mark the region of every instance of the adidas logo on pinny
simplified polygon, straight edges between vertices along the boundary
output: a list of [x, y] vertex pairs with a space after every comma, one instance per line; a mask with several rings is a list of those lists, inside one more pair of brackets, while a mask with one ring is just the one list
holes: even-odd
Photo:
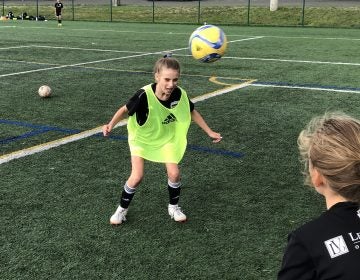
[[171, 112], [162, 123], [163, 124], [168, 124], [172, 122], [176, 121], [176, 119], [175, 114], [174, 116]]

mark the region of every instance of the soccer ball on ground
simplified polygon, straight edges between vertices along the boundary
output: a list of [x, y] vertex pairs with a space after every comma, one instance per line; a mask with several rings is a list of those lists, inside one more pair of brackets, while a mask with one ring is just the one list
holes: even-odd
[[225, 34], [222, 29], [216, 26], [212, 25], [203, 25], [195, 30], [191, 35], [189, 41], [189, 48], [192, 55], [195, 59], [206, 63], [213, 62], [221, 58], [224, 54], [226, 50], [227, 46], [227, 39]]
[[52, 92], [51, 88], [47, 85], [43, 85], [39, 88], [38, 92], [39, 96], [44, 98], [46, 97], [50, 97]]

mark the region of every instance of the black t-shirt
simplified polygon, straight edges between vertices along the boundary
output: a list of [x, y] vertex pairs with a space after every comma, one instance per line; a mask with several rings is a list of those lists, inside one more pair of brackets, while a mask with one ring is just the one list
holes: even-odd
[[342, 202], [336, 204], [316, 219], [304, 225], [290, 234], [288, 238], [288, 244], [284, 255], [281, 269], [278, 274], [278, 280], [323, 280], [327, 279], [350, 280], [355, 280], [360, 279], [360, 215], [359, 204], [351, 202]]
[[[130, 98], [126, 105], [128, 112], [129, 116], [136, 114], [137, 121], [139, 125], [143, 125], [147, 119], [148, 113], [148, 103], [146, 94], [144, 89], [140, 89]], [[181, 97], [181, 91], [177, 86], [171, 94], [168, 100], [164, 101], [158, 99], [161, 103], [163, 105], [167, 108], [174, 108], [178, 103]], [[191, 113], [194, 109], [194, 103], [189, 99], [190, 109]], [[151, 85], [154, 93], [156, 89], [156, 83]]]
[[58, 3], [57, 1], [54, 6], [55, 6], [56, 12], [60, 13], [62, 8], [63, 8], [63, 4], [60, 2]]

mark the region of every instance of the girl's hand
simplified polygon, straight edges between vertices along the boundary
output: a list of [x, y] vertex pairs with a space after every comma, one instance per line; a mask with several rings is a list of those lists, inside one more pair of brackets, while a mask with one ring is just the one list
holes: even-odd
[[213, 139], [212, 143], [213, 141], [213, 143], [217, 143], [221, 141], [222, 139], [222, 137], [220, 133], [215, 132], [211, 131], [213, 132], [209, 133], [209, 137]]
[[103, 135], [106, 137], [111, 133], [112, 127], [108, 124], [107, 124], [103, 126], [102, 129]]

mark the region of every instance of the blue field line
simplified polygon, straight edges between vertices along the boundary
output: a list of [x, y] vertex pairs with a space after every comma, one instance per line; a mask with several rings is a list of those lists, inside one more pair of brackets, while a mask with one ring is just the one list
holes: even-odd
[[[114, 140], [116, 140], [127, 141], [128, 139], [128, 137], [123, 135], [110, 135], [106, 137]], [[102, 133], [98, 133], [98, 134], [93, 135], [93, 137], [97, 137], [104, 138], [103, 134]]]
[[29, 123], [16, 121], [8, 120], [0, 120], [0, 124], [5, 124], [19, 126], [23, 127], [27, 127], [40, 130], [44, 130], [45, 132], [52, 131], [56, 131], [68, 134], [73, 134], [82, 132], [80, 131], [82, 130], [74, 129], [66, 129], [53, 126], [39, 125], [37, 125]]
[[41, 129], [39, 130], [34, 130], [30, 132], [25, 133], [21, 135], [11, 137], [3, 139], [0, 139], [0, 144], [5, 144], [19, 140], [29, 138], [33, 136], [39, 135], [47, 132], [52, 130], [46, 129]]
[[[16, 136], [3, 139], [0, 139], [0, 144], [5, 144], [19, 140], [28, 138], [45, 133], [52, 131], [60, 132], [68, 134], [75, 134], [83, 132], [82, 130], [74, 129], [66, 129], [53, 126], [39, 125], [23, 122], [7, 120], [0, 120], [0, 124], [6, 124], [24, 127], [29, 127], [35, 130]], [[201, 146], [192, 145], [188, 145], [187, 148], [188, 149], [201, 152], [232, 157], [236, 158], [240, 158], [245, 156], [245, 154], [237, 152], [230, 151], [210, 148]], [[123, 135], [110, 135], [108, 138], [113, 140], [126, 141], [128, 140], [128, 137]], [[98, 133], [91, 136], [92, 137], [103, 138], [102, 133]]]
[[192, 150], [209, 153], [233, 157], [236, 158], [241, 158], [245, 156], [245, 154], [243, 153], [229, 151], [225, 150], [208, 148], [208, 147], [192, 145], [188, 145], [187, 148]]

